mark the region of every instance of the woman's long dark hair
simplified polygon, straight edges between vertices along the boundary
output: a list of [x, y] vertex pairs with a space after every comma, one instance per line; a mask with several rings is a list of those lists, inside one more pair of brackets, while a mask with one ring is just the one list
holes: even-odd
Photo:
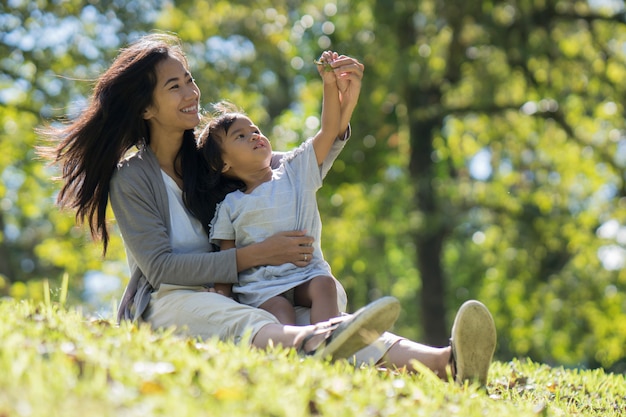
[[245, 182], [226, 176], [222, 172], [223, 164], [221, 142], [236, 119], [246, 114], [230, 103], [224, 101], [214, 105], [215, 112], [208, 120], [197, 140], [197, 144], [202, 161], [198, 165], [204, 171], [195, 177], [196, 183], [190, 183], [190, 187], [185, 187], [184, 194], [185, 204], [192, 214], [200, 220], [208, 235], [209, 232], [209, 224], [214, 216], [217, 204], [223, 201], [226, 195], [232, 191], [245, 189]]
[[[144, 111], [152, 102], [157, 79], [156, 66], [170, 56], [179, 58], [187, 66], [187, 62], [177, 37], [163, 34], [152, 34], [143, 37], [120, 52], [110, 67], [97, 80], [89, 105], [77, 118], [59, 127], [50, 126], [39, 131], [44, 138], [54, 141], [54, 145], [38, 148], [39, 154], [51, 159], [52, 163], [60, 165], [63, 184], [57, 199], [59, 206], [75, 209], [77, 222], [81, 224], [87, 219], [92, 236], [96, 239], [101, 238], [103, 243], [103, 254], [106, 254], [109, 238], [106, 222], [106, 214], [110, 188], [109, 183], [119, 162], [132, 147], [150, 143], [150, 133], [147, 123], [143, 118]], [[194, 132], [190, 130], [184, 133], [183, 144], [177, 156], [181, 162], [183, 183], [188, 177], [196, 178], [199, 158], [196, 148]]]

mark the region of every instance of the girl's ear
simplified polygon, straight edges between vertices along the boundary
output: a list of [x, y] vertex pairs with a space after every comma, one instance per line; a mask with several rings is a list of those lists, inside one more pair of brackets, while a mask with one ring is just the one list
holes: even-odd
[[223, 173], [227, 172], [231, 168], [229, 164], [228, 163], [224, 163], [222, 169], [221, 173], [222, 172]]

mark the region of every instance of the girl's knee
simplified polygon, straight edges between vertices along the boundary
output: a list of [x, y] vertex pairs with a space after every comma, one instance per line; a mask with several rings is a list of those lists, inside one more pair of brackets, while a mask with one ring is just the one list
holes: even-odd
[[335, 295], [336, 297], [337, 291], [336, 284], [334, 278], [329, 276], [317, 276], [311, 281], [310, 288], [312, 293], [321, 292], [328, 295]]
[[295, 324], [295, 312], [294, 307], [289, 300], [282, 296], [276, 296], [271, 298], [262, 304], [260, 308], [269, 312], [275, 316], [282, 324]]

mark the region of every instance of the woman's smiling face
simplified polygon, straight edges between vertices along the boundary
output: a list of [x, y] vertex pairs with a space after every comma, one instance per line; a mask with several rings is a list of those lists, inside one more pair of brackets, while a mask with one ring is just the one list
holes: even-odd
[[186, 130], [194, 129], [200, 121], [199, 105], [200, 91], [189, 71], [180, 59], [170, 56], [156, 66], [157, 81], [153, 94], [153, 103], [144, 111], [144, 118], [150, 124], [152, 133], [158, 130], [182, 132]]

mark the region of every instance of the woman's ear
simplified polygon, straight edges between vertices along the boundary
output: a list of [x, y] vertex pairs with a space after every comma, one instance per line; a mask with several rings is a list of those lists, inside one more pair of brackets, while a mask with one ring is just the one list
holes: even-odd
[[152, 118], [153, 117], [153, 113], [150, 107], [148, 108], [146, 108], [143, 113], [143, 118], [144, 120], [148, 120]]
[[223, 173], [227, 172], [231, 168], [229, 164], [228, 163], [224, 163], [222, 169], [221, 173], [222, 172]]

